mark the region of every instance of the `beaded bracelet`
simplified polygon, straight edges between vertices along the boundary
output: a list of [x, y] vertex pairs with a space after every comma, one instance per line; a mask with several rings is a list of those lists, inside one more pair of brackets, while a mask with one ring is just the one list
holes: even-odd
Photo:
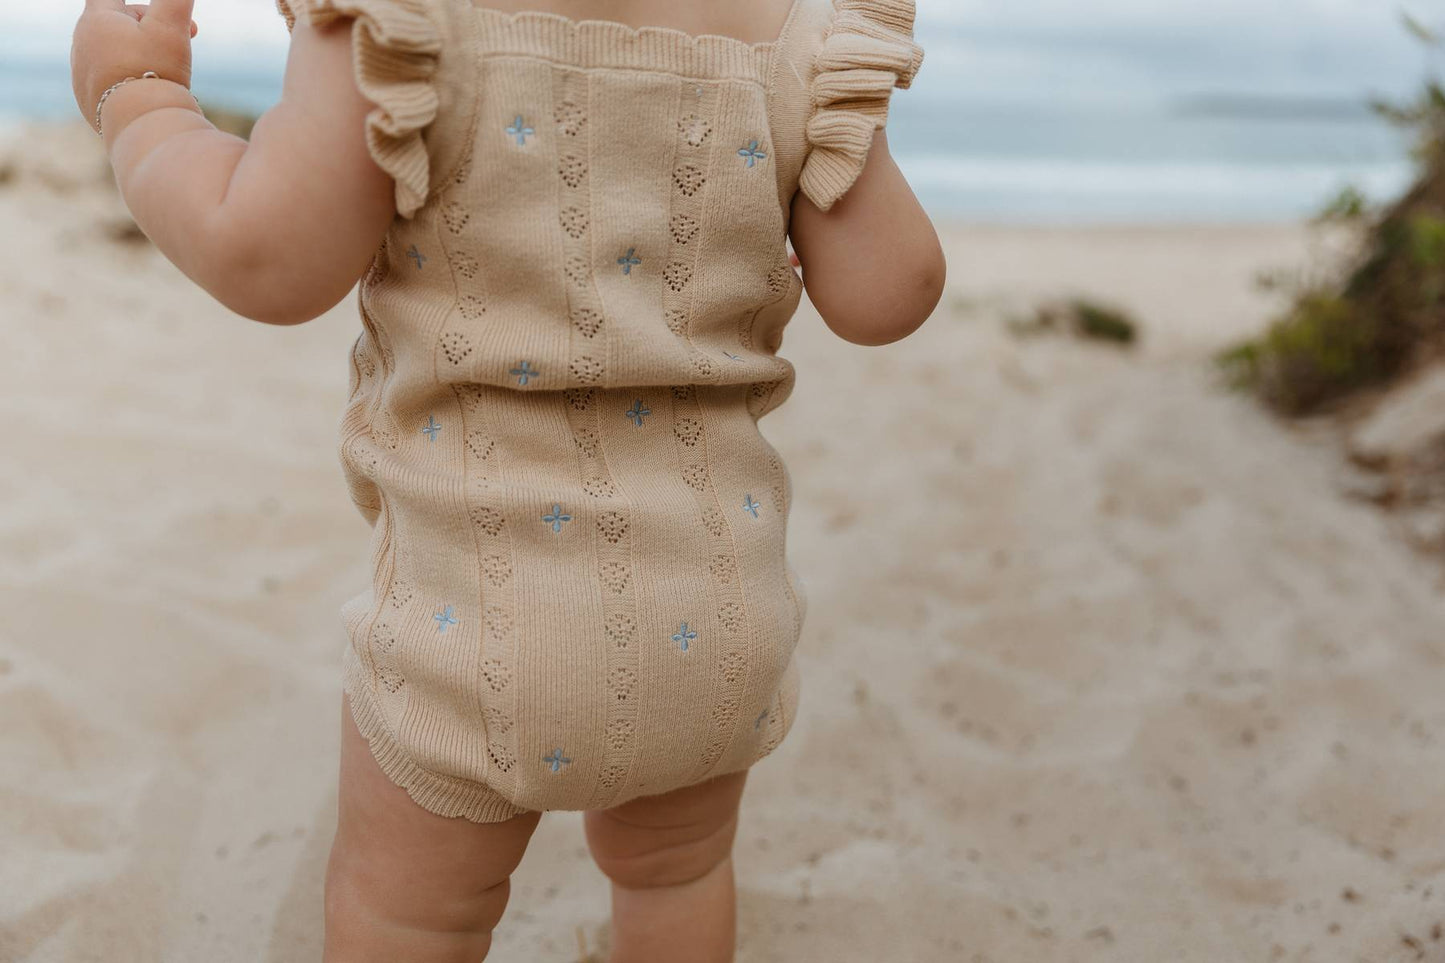
[[[98, 101], [95, 117], [95, 128], [98, 134], [103, 137], [102, 115], [104, 106], [113, 92], [126, 84], [143, 79], [163, 79], [154, 71], [147, 71], [139, 77], [128, 77], [112, 85], [103, 92]], [[187, 92], [191, 94], [192, 98], [196, 103], [198, 109], [200, 108], [199, 101], [187, 87]]]

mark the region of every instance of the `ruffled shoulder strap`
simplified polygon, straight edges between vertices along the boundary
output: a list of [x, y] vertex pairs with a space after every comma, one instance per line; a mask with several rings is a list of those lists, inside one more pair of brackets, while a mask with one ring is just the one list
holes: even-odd
[[440, 102], [435, 81], [443, 45], [444, 22], [436, 5], [426, 0], [275, 0], [290, 29], [301, 16], [314, 28], [347, 18], [354, 20], [353, 46], [357, 87], [376, 106], [367, 119], [368, 149], [380, 167], [394, 178], [398, 214], [409, 219], [424, 204], [429, 194], [432, 164], [423, 135], [438, 117]]
[[863, 168], [875, 131], [885, 126], [892, 89], [909, 87], [922, 64], [923, 50], [913, 39], [916, 0], [835, 0], [835, 17], [817, 57], [811, 88], [813, 111], [805, 130], [809, 153], [799, 178], [799, 189], [820, 209], [827, 211], [853, 185]]

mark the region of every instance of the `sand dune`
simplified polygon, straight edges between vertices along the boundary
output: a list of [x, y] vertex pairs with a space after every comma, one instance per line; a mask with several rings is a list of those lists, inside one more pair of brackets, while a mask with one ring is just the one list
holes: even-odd
[[[1270, 308], [1249, 285], [1256, 269], [1301, 261], [1308, 238], [1292, 227], [1043, 230], [949, 227], [951, 288], [945, 308], [913, 339], [886, 349], [857, 349], [833, 338], [805, 306], [782, 350], [800, 369], [798, 392], [763, 428], [789, 461], [797, 494], [789, 548], [809, 594], [801, 716], [788, 740], [751, 777], [738, 844], [742, 963], [1120, 961], [1393, 961], [1445, 959], [1445, 768], [1438, 764], [1445, 724], [1445, 602], [1438, 569], [1410, 553], [1375, 510], [1342, 496], [1343, 461], [1330, 431], [1289, 430], [1212, 382], [1208, 353], [1260, 324]], [[355, 305], [296, 329], [271, 329], [227, 315], [143, 243], [117, 242], [103, 226], [123, 223], [82, 130], [34, 140], [0, 192], [0, 420], [0, 960], [42, 963], [319, 961], [321, 880], [333, 820], [341, 603], [365, 584], [367, 527], [348, 502], [334, 452]], [[577, 814], [549, 814], [522, 864], [491, 960], [568, 963], [605, 943], [606, 886], [587, 860]], [[1119, 300], [1144, 320], [1144, 344], [1131, 354], [1062, 337], [1018, 338], [1001, 321], [1043, 297], [1083, 290]]]

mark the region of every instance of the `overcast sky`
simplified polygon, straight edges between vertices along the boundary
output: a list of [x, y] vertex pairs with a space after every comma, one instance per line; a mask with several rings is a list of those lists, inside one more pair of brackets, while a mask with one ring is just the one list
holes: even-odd
[[[1417, 83], [1427, 64], [1425, 53], [1402, 29], [1396, 4], [1386, 0], [1028, 0], [922, 0], [920, 17], [931, 66], [950, 80], [981, 91], [1051, 91], [1065, 97], [1087, 96], [1093, 88], [1106, 96], [1153, 88], [1177, 94], [1226, 92], [1355, 97], [1363, 90], [1399, 90]], [[1445, 2], [1416, 3], [1416, 14], [1445, 24]]]
[[[1366, 91], [1400, 91], [1416, 82], [1427, 66], [1423, 51], [1400, 29], [1397, 4], [1387, 0], [952, 0], [919, 0], [919, 37], [928, 54], [917, 88], [922, 95], [1080, 99], [1212, 93], [1238, 93], [1356, 97]], [[196, 0], [202, 35], [197, 45], [198, 64], [252, 62], [282, 55], [287, 37], [271, 0]], [[6, 31], [0, 38], [0, 57], [65, 55], [67, 34], [82, 0], [0, 0]], [[1445, 26], [1445, 0], [1406, 0], [1417, 15]]]

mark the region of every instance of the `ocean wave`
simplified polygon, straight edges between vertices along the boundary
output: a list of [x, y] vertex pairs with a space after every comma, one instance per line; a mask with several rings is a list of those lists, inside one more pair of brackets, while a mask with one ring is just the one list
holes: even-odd
[[952, 214], [998, 216], [1008, 220], [1126, 220], [1206, 219], [1282, 220], [1308, 216], [1345, 186], [1353, 186], [1375, 201], [1397, 195], [1409, 184], [1413, 169], [1408, 161], [1250, 163], [1210, 161], [1189, 162], [1073, 160], [1064, 158], [1010, 157], [975, 158], [923, 153], [899, 154], [895, 160], [928, 207]]

